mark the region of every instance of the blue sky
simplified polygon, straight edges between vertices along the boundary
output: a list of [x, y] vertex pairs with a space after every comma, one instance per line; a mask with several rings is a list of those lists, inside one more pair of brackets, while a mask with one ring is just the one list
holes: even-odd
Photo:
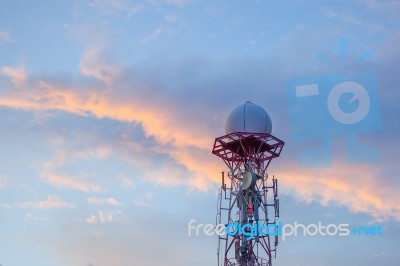
[[[0, 245], [0, 265], [7, 266], [38, 265], [44, 266], [159, 265], [216, 265], [216, 243], [215, 237], [188, 237], [186, 224], [193, 218], [199, 223], [214, 223], [220, 171], [226, 170], [223, 162], [211, 154], [214, 139], [224, 134], [224, 120], [234, 107], [248, 100], [265, 107], [273, 121], [273, 134], [286, 142], [281, 158], [272, 162], [269, 170], [279, 178], [281, 217], [283, 223], [347, 223], [352, 226], [380, 224], [384, 227], [384, 237], [292, 237], [280, 243], [274, 265], [399, 265], [400, 186], [398, 161], [400, 148], [398, 115], [400, 52], [400, 4], [396, 1], [238, 1], [174, 0], [88, 0], [84, 1], [0, 1], [0, 8]], [[376, 78], [374, 101], [380, 105], [376, 114], [381, 126], [367, 124], [366, 130], [355, 134], [361, 143], [375, 147], [379, 154], [379, 161], [355, 163], [347, 160], [350, 129], [344, 128], [332, 138], [331, 166], [323, 168], [307, 168], [299, 162], [304, 151], [321, 147], [320, 139], [297, 140], [293, 119], [304, 119], [307, 133], [319, 128], [321, 121], [310, 120], [310, 112], [296, 110], [291, 100], [290, 84], [299, 80], [321, 80], [324, 76], [334, 82], [338, 72], [350, 78], [364, 77], [365, 69]], [[326, 107], [321, 100], [317, 114]]]

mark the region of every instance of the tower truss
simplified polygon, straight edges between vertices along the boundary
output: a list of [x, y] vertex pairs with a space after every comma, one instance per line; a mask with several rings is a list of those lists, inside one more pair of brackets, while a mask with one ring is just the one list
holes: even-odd
[[247, 232], [256, 228], [256, 232], [252, 236], [238, 233], [233, 235], [219, 236], [217, 253], [218, 259], [218, 266], [272, 266], [272, 253], [276, 254], [276, 248], [278, 244], [278, 235], [273, 237], [269, 234], [260, 234], [257, 228], [261, 225], [265, 228], [272, 225], [278, 229], [279, 208], [278, 189], [278, 181], [274, 177], [268, 178], [267, 169], [272, 159], [279, 157], [284, 145], [283, 141], [267, 133], [235, 132], [215, 139], [212, 153], [222, 159], [228, 167], [227, 179], [222, 172], [222, 183], [218, 199], [217, 224], [236, 225], [238, 229], [242, 228]]

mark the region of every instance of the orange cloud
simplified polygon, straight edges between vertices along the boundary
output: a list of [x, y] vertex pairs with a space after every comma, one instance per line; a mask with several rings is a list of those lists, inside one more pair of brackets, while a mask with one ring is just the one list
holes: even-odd
[[101, 187], [91, 182], [86, 181], [84, 177], [80, 175], [71, 175], [59, 174], [55, 173], [53, 168], [55, 167], [52, 162], [45, 163], [42, 171], [40, 174], [44, 181], [56, 187], [61, 187], [74, 189], [86, 192], [97, 192], [101, 191]]
[[[212, 130], [203, 124], [199, 123], [194, 127], [189, 125], [187, 118], [179, 106], [158, 101], [152, 103], [141, 97], [121, 98], [116, 91], [110, 91], [110, 89], [79, 91], [71, 87], [62, 87], [43, 80], [38, 80], [31, 87], [13, 91], [0, 97], [0, 105], [8, 107], [29, 110], [61, 110], [83, 116], [92, 114], [100, 118], [106, 117], [123, 122], [139, 122], [143, 127], [147, 136], [154, 136], [159, 143], [167, 147], [167, 153], [194, 173], [195, 178], [187, 181], [197, 188], [206, 189], [211, 183], [215, 163], [211, 160], [205, 165], [198, 166], [198, 158], [192, 154], [201, 155], [202, 158], [209, 157], [212, 144]], [[120, 72], [119, 67], [109, 66], [99, 58], [99, 50], [91, 50], [86, 52], [81, 63], [82, 74], [94, 76], [110, 85], [117, 80]], [[58, 186], [70, 187], [84, 191], [96, 191], [100, 189], [92, 184], [79, 182], [80, 177], [64, 177], [56, 174], [52, 171], [45, 169], [42, 174], [47, 181]], [[17, 87], [27, 78], [16, 78], [24, 76], [13, 75], [12, 79], [19, 80], [13, 84]], [[174, 180], [165, 180], [161, 176], [157, 181], [170, 183]], [[148, 88], [148, 93], [157, 93]], [[24, 70], [17, 73], [25, 73]]]
[[[27, 78], [24, 70], [6, 67], [2, 71], [10, 78], [13, 85], [22, 89], [5, 93], [0, 98], [0, 106], [29, 110], [61, 110], [83, 116], [91, 114], [99, 118], [105, 117], [124, 122], [138, 122], [143, 126], [146, 136], [154, 136], [158, 144], [150, 149], [155, 152], [166, 153], [187, 169], [190, 176], [186, 177], [178, 166], [170, 166], [166, 169], [158, 169], [150, 162], [142, 161], [138, 163], [126, 156], [125, 160], [132, 162], [144, 171], [147, 179], [161, 184], [174, 185], [185, 185], [204, 190], [216, 183], [220, 183], [220, 171], [225, 169], [222, 162], [210, 155], [215, 133], [205, 120], [196, 119], [196, 115], [190, 113], [190, 105], [182, 106], [179, 101], [167, 103], [163, 97], [158, 97], [158, 92], [146, 85], [135, 89], [135, 94], [129, 97], [120, 94], [115, 88], [122, 86], [120, 76], [123, 68], [102, 57], [99, 47], [85, 51], [80, 67], [83, 74], [97, 78], [106, 84], [105, 88], [80, 91], [72, 87], [56, 85], [40, 78], [30, 87], [22, 86]], [[368, 166], [357, 166], [340, 163], [337, 167], [322, 169], [299, 169], [288, 162], [286, 169], [297, 169], [281, 171], [280, 178], [286, 188], [294, 192], [303, 200], [308, 202], [317, 201], [322, 204], [334, 203], [347, 206], [354, 212], [365, 212], [375, 217], [400, 219], [399, 197], [393, 189], [379, 183], [378, 173]], [[100, 187], [86, 181], [82, 176], [67, 176], [57, 175], [55, 169], [58, 165], [56, 158], [54, 162], [45, 165], [41, 175], [47, 182], [60, 187], [68, 187], [84, 191], [101, 191]], [[143, 148], [134, 146], [135, 150], [145, 152]], [[129, 142], [125, 145], [136, 145]]]
[[380, 181], [374, 165], [359, 165], [355, 166], [344, 163], [338, 163], [331, 168], [315, 169], [304, 169], [292, 167], [297, 170], [282, 171], [278, 176], [287, 193], [292, 190], [302, 200], [309, 202], [315, 201], [323, 205], [327, 205], [331, 203], [343, 206], [347, 206], [351, 211], [366, 213], [378, 219], [393, 219], [400, 220], [400, 196], [396, 192], [396, 188], [389, 187]]

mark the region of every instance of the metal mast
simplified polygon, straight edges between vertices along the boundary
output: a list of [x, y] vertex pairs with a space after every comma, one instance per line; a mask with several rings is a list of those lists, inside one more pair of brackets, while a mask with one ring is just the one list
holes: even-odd
[[[276, 178], [268, 178], [267, 169], [272, 159], [279, 156], [284, 145], [283, 141], [267, 133], [235, 132], [215, 139], [212, 153], [223, 159], [229, 170], [226, 178], [222, 172], [222, 184], [219, 193], [217, 216], [217, 224], [234, 224], [248, 232], [261, 225], [265, 226], [274, 225], [278, 227], [277, 221], [279, 217], [278, 183]], [[219, 236], [217, 253], [219, 266], [250, 266], [259, 265], [271, 266], [272, 253], [276, 253], [276, 248], [278, 244], [278, 236], [260, 235], [257, 228], [257, 232], [251, 238], [243, 234]]]

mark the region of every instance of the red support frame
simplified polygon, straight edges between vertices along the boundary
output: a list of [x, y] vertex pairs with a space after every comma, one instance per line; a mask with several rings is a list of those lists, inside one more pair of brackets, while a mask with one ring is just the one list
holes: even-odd
[[265, 166], [267, 167], [272, 159], [279, 157], [285, 142], [267, 133], [234, 132], [230, 134], [216, 138], [214, 144], [212, 153], [217, 156], [223, 159], [228, 166], [232, 166], [238, 163], [243, 163], [244, 161], [254, 157], [256, 163], [266, 162]]

